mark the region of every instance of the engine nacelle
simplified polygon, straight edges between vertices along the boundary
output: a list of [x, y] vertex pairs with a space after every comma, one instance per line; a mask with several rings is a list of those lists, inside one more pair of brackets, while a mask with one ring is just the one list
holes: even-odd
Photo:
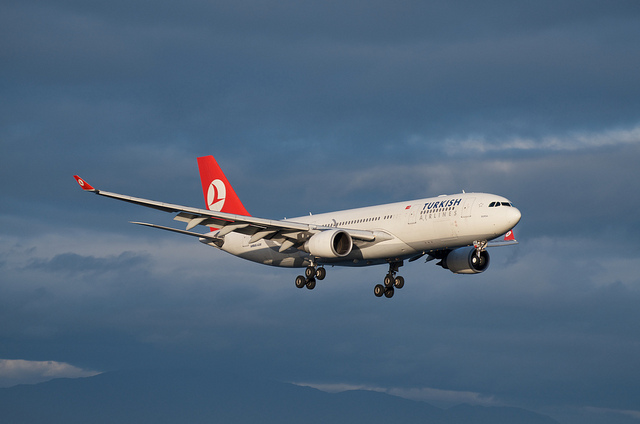
[[458, 248], [449, 253], [442, 262], [442, 266], [450, 270], [454, 273], [461, 274], [472, 274], [484, 272], [488, 268], [490, 260], [489, 253], [485, 250], [481, 251], [480, 257], [477, 256], [475, 247], [470, 246], [468, 247]]
[[352, 251], [353, 243], [351, 236], [346, 231], [340, 230], [325, 230], [313, 235], [305, 244], [304, 247], [305, 251], [306, 251], [314, 256], [322, 258], [337, 258], [346, 256]]

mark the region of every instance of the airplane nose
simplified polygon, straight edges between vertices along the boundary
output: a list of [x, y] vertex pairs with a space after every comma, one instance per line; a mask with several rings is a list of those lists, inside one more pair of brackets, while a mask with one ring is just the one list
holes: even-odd
[[512, 228], [520, 221], [521, 217], [521, 213], [517, 208], [513, 207], [509, 208], [508, 209], [508, 220]]

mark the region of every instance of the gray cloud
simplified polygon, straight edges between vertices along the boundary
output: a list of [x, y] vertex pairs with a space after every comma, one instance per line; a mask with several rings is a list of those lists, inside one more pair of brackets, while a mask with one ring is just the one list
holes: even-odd
[[[88, 349], [81, 340], [90, 331], [107, 341], [120, 343], [109, 360], [93, 357], [103, 369], [143, 360], [129, 355], [129, 350], [165, 352], [156, 360], [205, 365], [211, 361], [225, 361], [229, 367], [268, 374], [273, 377], [324, 383], [356, 384], [414, 392], [428, 389], [473, 393], [497, 403], [532, 405], [584, 404], [595, 407], [633, 409], [635, 405], [625, 392], [633, 389], [639, 370], [635, 365], [637, 324], [638, 278], [629, 270], [637, 259], [600, 256], [597, 262], [589, 262], [582, 253], [583, 241], [524, 240], [516, 257], [506, 249], [495, 251], [493, 269], [481, 276], [459, 277], [432, 266], [416, 263], [402, 270], [410, 284], [390, 303], [382, 303], [371, 295], [371, 285], [382, 277], [383, 269], [349, 270], [330, 269], [330, 279], [313, 292], [295, 290], [291, 281], [295, 271], [274, 270], [219, 256], [223, 254], [196, 244], [177, 255], [169, 242], [155, 249], [142, 281], [123, 266], [118, 279], [106, 277], [93, 282], [94, 289], [81, 291], [65, 269], [51, 269], [17, 273], [6, 265], [3, 299], [24, 299], [21, 308], [7, 308], [3, 322], [16, 322], [3, 330], [5, 340], [38, 342], [40, 354], [55, 353], [58, 339], [82, 356]], [[114, 330], [132, 337], [126, 344], [113, 335]], [[608, 387], [607, 395], [591, 391], [591, 386]], [[614, 274], [607, 268], [609, 261], [615, 261]], [[394, 318], [381, 321], [380, 314]], [[132, 237], [129, 246], [140, 244]]]
[[98, 258], [91, 256], [84, 256], [74, 253], [65, 253], [56, 255], [50, 260], [35, 259], [25, 268], [49, 272], [67, 272], [72, 274], [81, 273], [102, 274], [113, 271], [122, 272], [122, 271], [129, 272], [145, 260], [130, 252], [124, 252], [116, 257], [104, 258]]

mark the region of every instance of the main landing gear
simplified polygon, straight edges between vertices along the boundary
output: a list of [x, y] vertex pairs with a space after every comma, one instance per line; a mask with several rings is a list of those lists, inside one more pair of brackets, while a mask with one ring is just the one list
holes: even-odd
[[374, 295], [377, 297], [382, 297], [383, 295], [387, 298], [393, 297], [394, 293], [394, 288], [400, 289], [404, 287], [404, 278], [401, 276], [396, 276], [399, 267], [403, 265], [403, 262], [393, 262], [389, 264], [389, 270], [388, 274], [384, 277], [384, 284], [379, 284], [374, 287]]
[[[396, 275], [403, 263], [403, 261], [389, 263], [389, 270], [384, 279], [384, 284], [377, 284], [374, 288], [374, 293], [376, 297], [380, 297], [385, 296], [387, 299], [393, 297], [395, 290], [403, 288], [405, 280], [402, 276]], [[305, 268], [305, 274], [297, 276], [295, 280], [296, 287], [301, 289], [305, 287], [310, 290], [313, 290], [316, 286], [316, 280], [323, 280], [326, 276], [326, 271], [324, 267], [319, 267], [312, 265]]]
[[296, 278], [295, 283], [296, 287], [301, 288], [306, 287], [310, 290], [314, 289], [316, 285], [316, 280], [323, 280], [326, 275], [326, 271], [324, 267], [308, 266], [305, 270], [305, 276], [300, 275]]

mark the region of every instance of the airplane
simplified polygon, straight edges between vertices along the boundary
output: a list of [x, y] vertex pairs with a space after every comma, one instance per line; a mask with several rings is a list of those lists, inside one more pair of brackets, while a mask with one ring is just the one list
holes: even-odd
[[[461, 193], [379, 205], [279, 220], [254, 217], [249, 214], [213, 156], [197, 157], [203, 193], [207, 209], [203, 209], [166, 203], [98, 190], [78, 176], [73, 176], [84, 191], [175, 214], [174, 220], [186, 223], [185, 230], [141, 222], [131, 223], [196, 237], [203, 243], [247, 260], [273, 266], [305, 269], [304, 274], [296, 277], [295, 285], [299, 288], [315, 289], [317, 280], [325, 279], [327, 266], [349, 266], [354, 267], [387, 264], [389, 268], [382, 284], [374, 285], [374, 296], [392, 298], [396, 289], [404, 288], [404, 278], [397, 274], [404, 261], [412, 262], [426, 256], [426, 262], [439, 259], [438, 265], [457, 274], [475, 274], [484, 272], [489, 266], [490, 258], [487, 247], [517, 244], [512, 230], [521, 219], [521, 213], [509, 200], [501, 196], [485, 193]], [[190, 231], [198, 226], [209, 227], [206, 233]]]

